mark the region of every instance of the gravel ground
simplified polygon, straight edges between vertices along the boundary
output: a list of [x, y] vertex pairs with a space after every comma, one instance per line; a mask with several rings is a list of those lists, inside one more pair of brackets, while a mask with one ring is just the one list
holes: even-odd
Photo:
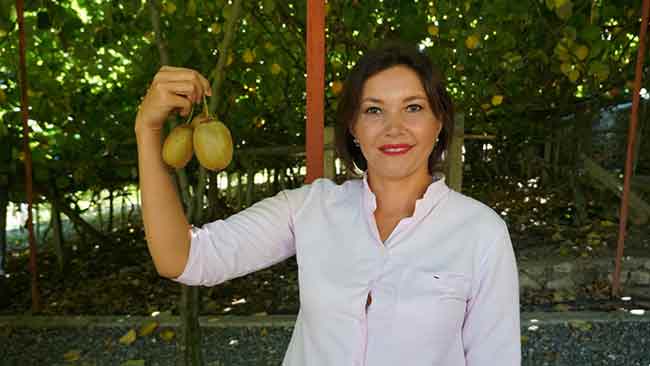
[[[175, 342], [168, 343], [162, 340], [156, 334], [138, 339], [129, 346], [119, 344], [118, 339], [130, 330], [127, 328], [105, 328], [62, 328], [41, 330], [27, 329], [14, 329], [10, 336], [0, 336], [0, 366], [68, 366], [72, 365], [87, 366], [120, 365], [147, 366], [174, 366]], [[203, 330], [203, 349], [206, 366], [280, 365], [291, 335], [291, 328], [263, 328], [255, 327], [239, 328], [208, 328]], [[78, 351], [81, 357], [76, 362], [65, 361], [64, 354], [70, 351]]]
[[[162, 325], [150, 336], [140, 337], [128, 346], [118, 343], [119, 338], [135, 327], [118, 323], [114, 326], [46, 327], [23, 327], [0, 321], [0, 365], [5, 366], [59, 366], [79, 365], [84, 366], [115, 365], [120, 366], [170, 366], [174, 364], [175, 345], [162, 340], [159, 334], [172, 326]], [[638, 321], [620, 319], [598, 320], [592, 321], [580, 316], [571, 318], [531, 320], [537, 316], [522, 316], [523, 366], [562, 365], [602, 365], [615, 366], [619, 365], [650, 366], [650, 323], [647, 316], [640, 317]], [[203, 350], [207, 366], [280, 365], [290, 338], [292, 327], [285, 324], [268, 326], [268, 320], [264, 325], [208, 326], [203, 328]], [[78, 351], [79, 359], [75, 361], [65, 361], [64, 354], [71, 351]]]
[[523, 343], [522, 352], [523, 360], [522, 365], [527, 366], [567, 365], [576, 366], [588, 365], [627, 366], [650, 366], [650, 322], [598, 322], [594, 323], [584, 322], [576, 322], [567, 324], [540, 325], [536, 330], [530, 330], [522, 327], [522, 335]]

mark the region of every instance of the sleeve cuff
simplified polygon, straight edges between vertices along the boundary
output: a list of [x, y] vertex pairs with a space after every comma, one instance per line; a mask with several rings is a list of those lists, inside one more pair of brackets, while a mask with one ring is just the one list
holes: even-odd
[[192, 286], [200, 285], [200, 271], [198, 267], [199, 264], [196, 259], [200, 257], [199, 249], [200, 245], [196, 245], [195, 238], [197, 235], [199, 229], [193, 226], [191, 226], [189, 230], [190, 232], [190, 248], [188, 256], [187, 262], [183, 271], [178, 277], [172, 279], [173, 281]]

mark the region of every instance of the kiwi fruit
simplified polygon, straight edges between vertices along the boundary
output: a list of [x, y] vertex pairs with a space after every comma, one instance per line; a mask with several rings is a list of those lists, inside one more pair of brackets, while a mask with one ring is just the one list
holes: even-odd
[[205, 168], [209, 170], [216, 171], [222, 170], [228, 166], [232, 159], [233, 153], [233, 143], [231, 134], [228, 128], [221, 122], [215, 119], [211, 118], [200, 123], [195, 127], [193, 137], [193, 143], [195, 152], [200, 164]]
[[177, 169], [183, 168], [191, 159], [193, 154], [193, 129], [190, 125], [184, 124], [176, 127], [170, 132], [163, 143], [162, 154], [163, 161], [170, 166]]

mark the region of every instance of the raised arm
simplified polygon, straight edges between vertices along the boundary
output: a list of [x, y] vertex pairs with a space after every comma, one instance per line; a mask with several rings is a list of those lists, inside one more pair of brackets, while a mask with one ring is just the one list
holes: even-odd
[[135, 124], [135, 130], [138, 153], [138, 162], [141, 196], [141, 207], [147, 244], [157, 271], [161, 276], [173, 278], [178, 276], [183, 272], [189, 256], [190, 242], [189, 224], [168, 168], [162, 160], [162, 152], [161, 129], [168, 116], [173, 112], [177, 112], [186, 117], [191, 111], [192, 103], [199, 103], [205, 95], [211, 95], [209, 83], [204, 77], [194, 70], [163, 66], [155, 76], [139, 108]]

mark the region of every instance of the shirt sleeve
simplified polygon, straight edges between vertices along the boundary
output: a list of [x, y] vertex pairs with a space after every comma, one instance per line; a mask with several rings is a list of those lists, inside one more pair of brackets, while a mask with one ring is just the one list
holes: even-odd
[[518, 272], [510, 237], [504, 223], [503, 234], [488, 249], [481, 262], [478, 275], [472, 288], [472, 296], [468, 302], [466, 314], [462, 332], [466, 362], [466, 366], [480, 366], [495, 365], [512, 366], [521, 364], [521, 347]]
[[[191, 243], [189, 257], [183, 273], [173, 280], [188, 285], [213, 286], [283, 261], [295, 254], [293, 219], [290, 199], [291, 191], [281, 191], [277, 195], [259, 201], [248, 208], [223, 220], [218, 220], [204, 225], [200, 228], [191, 227]], [[298, 188], [292, 195], [297, 195], [299, 190], [304, 191], [304, 188]]]

